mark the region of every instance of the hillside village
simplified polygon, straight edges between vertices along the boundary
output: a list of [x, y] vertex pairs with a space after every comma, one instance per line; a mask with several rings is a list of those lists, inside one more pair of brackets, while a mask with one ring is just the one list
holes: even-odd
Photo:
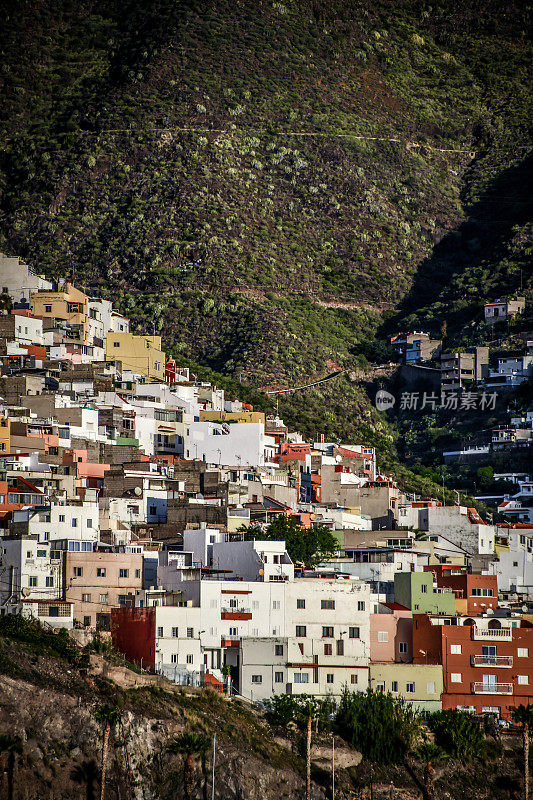
[[[483, 498], [494, 503], [493, 522], [474, 508], [404, 493], [391, 475], [381, 473], [379, 451], [364, 441], [308, 441], [276, 415], [269, 416], [246, 403], [226, 398], [224, 390], [199, 380], [163, 349], [160, 335], [132, 333], [129, 321], [107, 300], [91, 297], [71, 281], [48, 281], [17, 257], [0, 256], [3, 313], [0, 317], [0, 528], [0, 612], [38, 620], [45, 628], [66, 628], [80, 644], [98, 633], [141, 670], [161, 674], [178, 684], [204, 686], [260, 703], [278, 693], [339, 697], [346, 686], [354, 691], [381, 690], [406, 699], [422, 712], [455, 708], [510, 720], [513, 709], [533, 698], [533, 479], [527, 471], [493, 475], [517, 490]], [[488, 348], [478, 346], [473, 353], [441, 353], [440, 392], [456, 392], [459, 404], [478, 383], [486, 395], [502, 383], [517, 386], [532, 374], [532, 343], [525, 342], [525, 353], [502, 358], [495, 370], [488, 367]], [[470, 445], [490, 452], [510, 444], [533, 453], [533, 409], [494, 430], [489, 442]], [[441, 344], [425, 334], [402, 334], [391, 341], [408, 367], [435, 356]], [[296, 545], [317, 542], [302, 558]], [[507, 303], [505, 314], [523, 312], [520, 299], [516, 308]], [[465, 449], [447, 455], [451, 459], [467, 455]]]

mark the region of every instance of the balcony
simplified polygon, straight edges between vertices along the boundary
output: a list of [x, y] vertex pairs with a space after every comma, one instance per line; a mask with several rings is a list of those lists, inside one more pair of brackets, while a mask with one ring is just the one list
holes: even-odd
[[252, 619], [252, 614], [251, 609], [247, 608], [235, 607], [228, 608], [223, 606], [221, 609], [221, 620], [247, 620]]
[[490, 683], [476, 682], [471, 684], [471, 689], [472, 693], [477, 694], [494, 695], [498, 694], [503, 695], [513, 695], [513, 683]]
[[476, 667], [492, 666], [502, 668], [509, 668], [513, 666], [513, 656], [482, 655], [471, 655], [471, 666]]
[[240, 637], [236, 636], [222, 636], [221, 639], [221, 647], [240, 647]]
[[481, 640], [497, 640], [512, 641], [512, 627], [496, 628], [482, 628], [474, 626], [472, 628], [472, 639], [476, 641]]

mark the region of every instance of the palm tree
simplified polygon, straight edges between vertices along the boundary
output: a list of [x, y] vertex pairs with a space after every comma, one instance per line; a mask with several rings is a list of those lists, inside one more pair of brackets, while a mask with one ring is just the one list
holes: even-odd
[[106, 774], [107, 756], [111, 729], [117, 724], [120, 719], [120, 710], [115, 706], [104, 706], [95, 712], [95, 718], [99, 721], [104, 723], [102, 754], [101, 783], [101, 791], [100, 800], [104, 800], [106, 781]]
[[7, 734], [2, 734], [0, 737], [0, 754], [7, 752], [7, 800], [13, 800], [14, 794], [14, 778], [15, 756], [22, 752], [22, 743], [20, 738], [16, 736], [11, 736]]
[[184, 788], [185, 800], [192, 800], [194, 788], [194, 757], [205, 754], [209, 746], [209, 740], [204, 735], [193, 732], [187, 732], [174, 737], [167, 746], [167, 751], [174, 754], [178, 753], [184, 755]]
[[524, 762], [524, 800], [529, 800], [529, 735], [530, 727], [533, 726], [533, 704], [526, 705], [521, 704], [512, 711], [513, 721], [522, 725]]

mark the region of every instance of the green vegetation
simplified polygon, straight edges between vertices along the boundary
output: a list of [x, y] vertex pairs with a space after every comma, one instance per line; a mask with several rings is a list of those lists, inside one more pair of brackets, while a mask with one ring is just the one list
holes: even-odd
[[336, 701], [332, 698], [316, 698], [303, 694], [297, 696], [281, 694], [274, 696], [265, 703], [267, 709], [266, 718], [271, 725], [284, 727], [291, 723], [295, 723], [301, 727], [305, 727], [309, 715], [314, 722], [318, 731], [330, 730], [332, 726], [332, 717], [336, 708]]
[[435, 743], [451, 756], [466, 761], [470, 761], [474, 758], [482, 755], [485, 745], [484, 735], [480, 728], [479, 723], [466, 713], [455, 709], [451, 709], [432, 713], [428, 718], [428, 725], [435, 737]]
[[[0, 115], [0, 250], [20, 255], [48, 276], [71, 275], [92, 294], [110, 298], [133, 320], [133, 331], [155, 330], [180, 363], [223, 375], [241, 396], [254, 395], [256, 407], [272, 410], [272, 403], [257, 388], [292, 385], [342, 368], [359, 377], [337, 379], [334, 386], [281, 399], [280, 411], [312, 436], [319, 430], [336, 439], [364, 438], [383, 450], [383, 469], [396, 468], [404, 437], [384, 415], [376, 414], [360, 376], [373, 363], [393, 359], [386, 337], [396, 328], [423, 327], [439, 335], [446, 316], [448, 344], [482, 340], [487, 332], [481, 319], [482, 300], [531, 288], [531, 197], [526, 188], [531, 167], [529, 122], [531, 118], [529, 8], [513, 0], [484, 5], [467, 0], [459, 8], [442, 0], [427, 7], [416, 0], [345, 1], [266, 3], [216, 1], [207, 9], [190, 0], [90, 0], [82, 6], [70, 0], [8, 0], [3, 18], [0, 94], [4, 106]], [[401, 480], [411, 490], [434, 485], [421, 474], [402, 470]]]
[[[338, 547], [338, 543], [330, 529], [323, 525], [316, 525], [309, 529], [304, 527], [295, 516], [287, 517], [279, 515], [265, 530], [260, 532], [261, 539], [276, 541], [285, 541], [287, 552], [293, 563], [308, 566], [313, 566], [333, 556]], [[245, 528], [245, 538], [250, 539], [256, 538], [258, 533], [253, 527]]]
[[336, 725], [342, 737], [352, 746], [361, 752], [366, 759], [382, 764], [401, 763], [413, 746], [419, 731], [419, 724], [417, 714], [408, 702], [393, 697], [390, 693], [376, 692], [369, 688], [365, 693], [350, 692], [346, 689], [342, 696], [336, 716]]

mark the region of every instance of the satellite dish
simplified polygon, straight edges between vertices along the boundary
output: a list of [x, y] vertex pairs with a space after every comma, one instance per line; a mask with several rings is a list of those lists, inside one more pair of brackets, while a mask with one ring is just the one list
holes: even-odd
[[494, 609], [492, 607], [488, 607], [486, 610], [486, 614], [489, 615], [493, 615], [494, 613]]
[[524, 603], [521, 607], [522, 612], [527, 613], [528, 609], [528, 605]]
[[262, 569], [259, 570], [259, 575], [264, 575], [264, 570]]
[[140, 497], [142, 494], [142, 489], [138, 486], [137, 485], [134, 489], [134, 494], [138, 497]]
[[342, 460], [342, 456], [339, 454], [335, 456], [335, 460], [338, 462], [341, 462]]
[[27, 587], [23, 587], [25, 588], [22, 588], [21, 593], [23, 597], [27, 597], [31, 594], [31, 590]]

